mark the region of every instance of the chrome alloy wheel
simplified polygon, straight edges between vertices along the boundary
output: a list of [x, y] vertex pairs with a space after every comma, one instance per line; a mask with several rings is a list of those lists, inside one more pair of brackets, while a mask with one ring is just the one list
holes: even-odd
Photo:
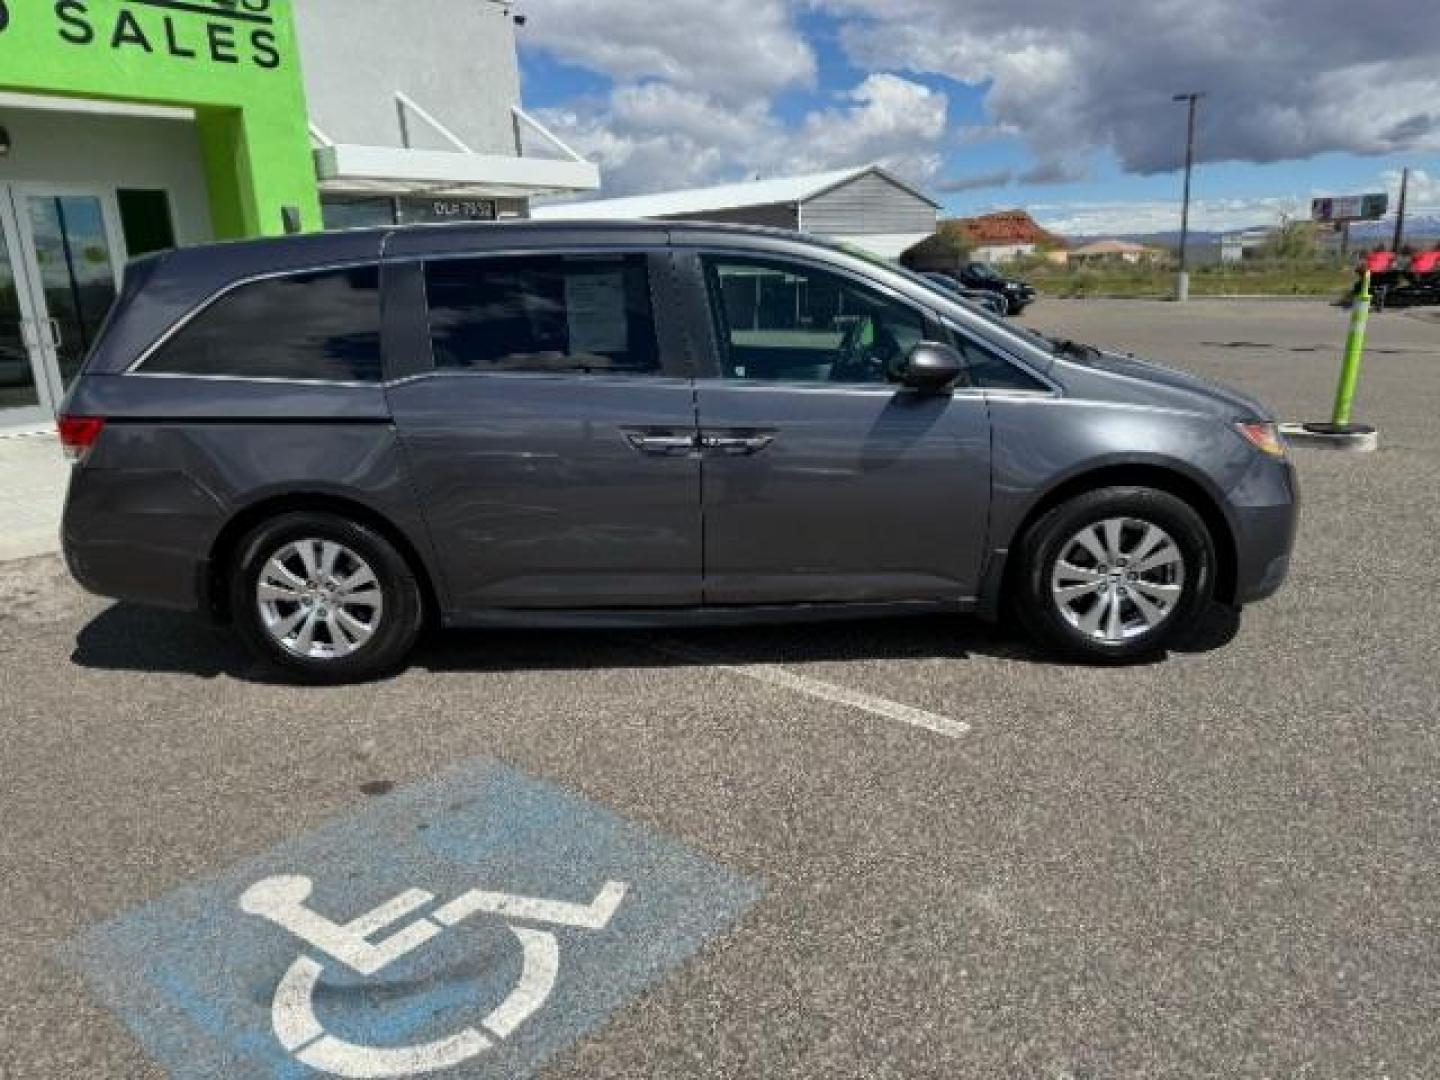
[[369, 564], [354, 551], [337, 542], [316, 538], [306, 538], [286, 544], [265, 562], [257, 580], [256, 599], [263, 626], [275, 642], [292, 655], [314, 660], [329, 660], [347, 656], [369, 643], [379, 627], [384, 609], [383, 596], [377, 576]]
[[1186, 569], [1184, 556], [1170, 534], [1153, 523], [1133, 518], [1112, 518], [1086, 526], [1063, 544], [1051, 575], [1051, 591], [1056, 608], [1065, 621], [1087, 637], [1102, 644], [1120, 645], [1151, 633], [1171, 615], [1184, 594]]

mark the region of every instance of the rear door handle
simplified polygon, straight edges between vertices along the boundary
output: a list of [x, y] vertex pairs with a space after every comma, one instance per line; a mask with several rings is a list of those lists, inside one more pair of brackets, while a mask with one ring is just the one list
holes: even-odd
[[777, 438], [777, 432], [748, 430], [740, 431], [721, 431], [702, 431], [699, 442], [702, 449], [721, 453], [732, 456], [748, 456], [756, 454], [768, 448]]
[[629, 445], [638, 452], [656, 456], [684, 456], [697, 450], [698, 438], [694, 432], [678, 432], [672, 429], [622, 427], [621, 431]]

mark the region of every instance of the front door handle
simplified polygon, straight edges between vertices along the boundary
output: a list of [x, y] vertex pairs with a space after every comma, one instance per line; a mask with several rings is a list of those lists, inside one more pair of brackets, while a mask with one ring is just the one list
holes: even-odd
[[686, 456], [697, 450], [697, 435], [693, 432], [686, 432], [669, 429], [623, 427], [621, 431], [629, 445], [638, 452], [656, 456]]
[[777, 437], [777, 432], [771, 431], [743, 430], [745, 431], [706, 431], [701, 433], [699, 442], [702, 449], [721, 453], [732, 456], [749, 456], [759, 453], [769, 447]]

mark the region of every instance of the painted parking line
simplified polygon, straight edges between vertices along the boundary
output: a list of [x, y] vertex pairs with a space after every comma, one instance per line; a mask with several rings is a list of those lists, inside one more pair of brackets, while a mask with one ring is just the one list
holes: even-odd
[[747, 663], [736, 663], [719, 653], [667, 641], [652, 641], [647, 643], [652, 650], [674, 658], [688, 660], [830, 703], [842, 705], [948, 737], [957, 738], [972, 730], [967, 723], [845, 686], [799, 674], [779, 665]]
[[90, 931], [67, 950], [67, 958], [176, 1080], [232, 1078], [524, 1077], [732, 925], [759, 896], [758, 887], [668, 839], [542, 782], [483, 759], [375, 801], [249, 862], [177, 891]]

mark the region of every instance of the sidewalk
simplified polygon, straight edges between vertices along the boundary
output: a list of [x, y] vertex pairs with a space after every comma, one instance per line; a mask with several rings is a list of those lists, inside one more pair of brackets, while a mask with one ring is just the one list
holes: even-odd
[[0, 436], [0, 562], [59, 551], [59, 525], [70, 468], [53, 434]]

